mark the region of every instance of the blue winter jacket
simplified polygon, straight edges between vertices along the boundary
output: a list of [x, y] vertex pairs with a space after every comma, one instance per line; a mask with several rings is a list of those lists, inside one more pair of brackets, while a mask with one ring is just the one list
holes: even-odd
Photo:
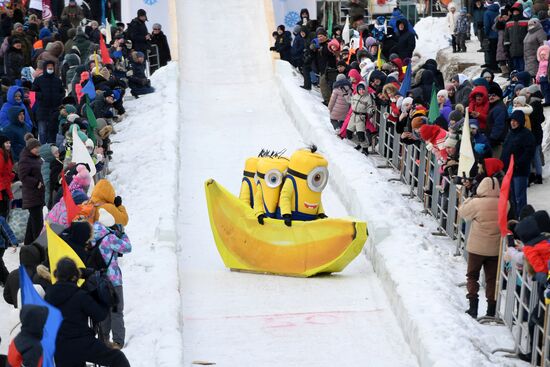
[[483, 20], [484, 30], [485, 35], [490, 39], [498, 39], [498, 33], [493, 27], [496, 17], [499, 15], [500, 9], [498, 4], [490, 4], [487, 8], [484, 14]]
[[33, 124], [28, 111], [22, 100], [19, 104], [15, 100], [15, 94], [18, 90], [21, 94], [22, 98], [24, 98], [24, 92], [23, 88], [16, 86], [12, 86], [8, 88], [7, 96], [7, 100], [2, 106], [0, 110], [0, 128], [4, 128], [9, 125], [8, 111], [11, 107], [15, 106], [22, 107], [25, 111], [25, 124], [29, 130], [32, 130]]
[[24, 139], [25, 134], [31, 131], [31, 130], [27, 128], [25, 124], [21, 124], [18, 120], [18, 116], [21, 111], [23, 111], [23, 107], [13, 106], [8, 111], [8, 116], [10, 122], [8, 126], [2, 129], [2, 134], [6, 136], [10, 140], [11, 144], [11, 149], [13, 154], [13, 158], [14, 162], [18, 162], [21, 151], [25, 148], [26, 143]]
[[6, 248], [12, 245], [16, 246], [18, 243], [18, 241], [15, 235], [6, 220], [3, 216], [0, 216], [0, 249], [2, 248]]

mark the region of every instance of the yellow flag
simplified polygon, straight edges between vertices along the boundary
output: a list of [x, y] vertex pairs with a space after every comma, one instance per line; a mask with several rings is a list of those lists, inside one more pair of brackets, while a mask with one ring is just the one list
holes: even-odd
[[99, 75], [99, 58], [96, 51], [94, 51], [94, 60], [95, 64], [94, 73], [95, 75]]
[[[54, 275], [54, 271], [56, 270], [57, 264], [60, 259], [64, 257], [68, 257], [75, 261], [78, 268], [86, 268], [85, 264], [71, 247], [64, 241], [50, 228], [49, 224], [46, 223], [47, 240], [48, 246], [47, 248], [48, 252], [49, 261], [52, 284], [55, 284], [57, 280]], [[79, 279], [77, 283], [80, 287], [84, 281], [83, 279]]]
[[381, 70], [382, 65], [381, 54], [382, 45], [379, 45], [378, 50], [377, 61], [376, 65], [379, 70]]

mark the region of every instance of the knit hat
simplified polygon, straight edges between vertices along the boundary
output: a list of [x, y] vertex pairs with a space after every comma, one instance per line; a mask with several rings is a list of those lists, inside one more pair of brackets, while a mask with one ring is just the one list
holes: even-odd
[[328, 36], [328, 34], [326, 30], [323, 28], [321, 27], [317, 29], [316, 34], [317, 36], [321, 35]]
[[114, 218], [109, 212], [102, 208], [100, 208], [99, 211], [99, 215], [98, 222], [105, 226], [106, 227], [111, 227], [115, 225], [116, 223]]
[[59, 152], [59, 148], [55, 145], [52, 144], [50, 147], [50, 150], [53, 156], [54, 154], [54, 156]]
[[519, 91], [520, 91], [524, 88], [526, 87], [523, 84], [519, 83], [514, 87], [514, 94], [518, 92]]
[[413, 104], [413, 98], [411, 97], [406, 97], [402, 99], [401, 106], [402, 111], [405, 111], [405, 107]]
[[467, 14], [467, 9], [468, 8], [464, 7], [460, 9], [460, 14]]
[[481, 75], [482, 78], [486, 78], [489, 77], [493, 78], [494, 76], [490, 71], [486, 70], [484, 70]]
[[81, 117], [79, 115], [75, 113], [72, 113], [67, 116], [67, 121], [70, 123], [74, 123], [76, 120], [77, 119]]
[[137, 17], [145, 16], [146, 18], [147, 21], [147, 15], [145, 10], [143, 9], [139, 9], [137, 12]]
[[428, 111], [427, 111], [425, 107], [421, 105], [417, 105], [412, 115], [413, 118], [419, 116], [426, 116]]
[[457, 146], [458, 142], [459, 141], [452, 136], [450, 134], [445, 141], [444, 143], [444, 147], [447, 148], [452, 148]]
[[15, 30], [20, 27], [23, 28], [23, 24], [19, 22], [18, 22], [13, 25], [13, 29]]
[[469, 119], [469, 122], [470, 128], [474, 128], [479, 129], [479, 121], [476, 119], [473, 118]]
[[411, 121], [411, 126], [413, 130], [418, 129], [425, 125], [427, 122], [427, 118], [424, 116], [420, 116], [413, 118]]
[[515, 120], [522, 126], [524, 126], [525, 122], [525, 116], [522, 110], [514, 110], [511, 115], [510, 118], [511, 120]]
[[94, 144], [92, 140], [91, 139], [87, 139], [85, 142], [86, 149], [87, 148], [94, 148]]
[[514, 98], [513, 101], [513, 105], [517, 105], [524, 106], [526, 105], [526, 97], [521, 95], [519, 96]]
[[431, 141], [431, 140], [435, 139], [441, 128], [439, 126], [435, 125], [422, 125], [420, 128], [420, 135], [423, 140], [427, 142]]
[[539, 84], [533, 84], [526, 88], [528, 93], [533, 94], [537, 92], [541, 92], [541, 89]]
[[73, 190], [71, 194], [76, 205], [79, 205], [89, 200], [88, 196], [81, 190]]
[[3, 144], [10, 140], [7, 136], [3, 135], [0, 135], [0, 148], [3, 147]]
[[346, 79], [346, 76], [343, 74], [338, 74], [336, 78], [336, 81], [341, 81]]
[[449, 120], [458, 121], [459, 121], [463, 118], [463, 114], [458, 110], [453, 110], [449, 115]]
[[439, 90], [437, 94], [437, 97], [443, 96], [446, 99], [448, 99], [448, 94], [447, 90], [446, 90], [442, 89], [444, 90]]
[[75, 181], [75, 185], [79, 185], [81, 187], [85, 188], [89, 187], [92, 179], [90, 174], [86, 167], [84, 165], [80, 164], [79, 164], [76, 169], [77, 170], [77, 174], [73, 176], [73, 179], [71, 183]]
[[[32, 136], [27, 139], [25, 139], [26, 143], [26, 147], [28, 150], [32, 150], [33, 149], [41, 146], [40, 142], [31, 135], [33, 134], [29, 134]], [[25, 136], [27, 137], [27, 135]]]
[[490, 85], [488, 91], [488, 95], [495, 95], [502, 99], [503, 95], [502, 89], [497, 85], [493, 83], [493, 84]]

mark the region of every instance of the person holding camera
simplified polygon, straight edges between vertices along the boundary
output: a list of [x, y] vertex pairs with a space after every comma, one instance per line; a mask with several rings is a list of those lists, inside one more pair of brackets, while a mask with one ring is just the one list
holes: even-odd
[[57, 279], [56, 283], [47, 289], [45, 300], [60, 310], [63, 317], [63, 321], [58, 332], [56, 342], [55, 362], [57, 367], [70, 367], [84, 365], [86, 361], [104, 366], [117, 367], [129, 367], [130, 365], [125, 355], [119, 350], [110, 348], [103, 342], [95, 337], [94, 330], [87, 325], [90, 318], [95, 325], [106, 319], [108, 312], [108, 307], [97, 301], [84, 289], [78, 287], [77, 282], [81, 277], [81, 272], [74, 261], [67, 256], [59, 260], [54, 274]]

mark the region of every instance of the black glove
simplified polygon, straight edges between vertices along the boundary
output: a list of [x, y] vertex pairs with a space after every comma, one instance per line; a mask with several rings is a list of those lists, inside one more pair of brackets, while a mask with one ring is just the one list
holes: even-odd
[[83, 279], [87, 279], [96, 271], [92, 268], [80, 268], [80, 278]]
[[122, 198], [120, 196], [116, 196], [114, 200], [114, 204], [117, 208], [118, 207], [122, 205]]
[[274, 47], [270, 47], [270, 51], [274, 51], [277, 49]]
[[260, 214], [257, 218], [258, 222], [260, 225], [264, 225], [264, 218], [266, 218], [266, 215], [264, 214]]
[[284, 222], [286, 226], [291, 227], [292, 223], [292, 219], [290, 214], [287, 214], [283, 215]]
[[326, 217], [328, 216], [323, 213], [319, 213], [317, 216], [318, 219], [323, 219], [328, 218]]

